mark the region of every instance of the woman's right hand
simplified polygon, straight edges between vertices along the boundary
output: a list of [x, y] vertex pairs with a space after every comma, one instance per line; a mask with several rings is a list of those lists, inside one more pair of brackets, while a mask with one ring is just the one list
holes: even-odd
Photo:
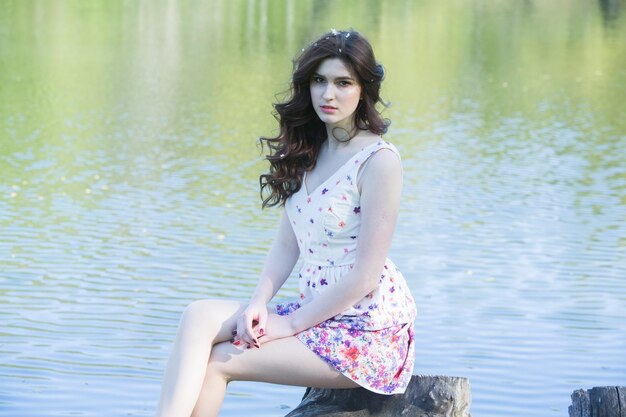
[[259, 347], [258, 337], [264, 335], [268, 314], [267, 303], [253, 299], [240, 316], [237, 321], [236, 333], [233, 338], [235, 344], [239, 344], [243, 343], [243, 347], [250, 346]]

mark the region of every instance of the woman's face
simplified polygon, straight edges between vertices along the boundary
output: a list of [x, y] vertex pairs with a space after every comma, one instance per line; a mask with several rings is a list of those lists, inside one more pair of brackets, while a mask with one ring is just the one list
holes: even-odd
[[318, 116], [323, 122], [332, 127], [341, 127], [349, 131], [353, 128], [354, 114], [359, 102], [361, 95], [361, 87], [356, 78], [349, 70], [342, 60], [338, 58], [328, 58], [321, 63], [314, 73], [310, 83], [310, 93], [313, 106]]

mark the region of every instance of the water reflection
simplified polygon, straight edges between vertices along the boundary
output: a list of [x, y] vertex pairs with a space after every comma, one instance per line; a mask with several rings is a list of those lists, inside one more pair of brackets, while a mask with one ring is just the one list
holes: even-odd
[[[205, 2], [138, 2], [113, 5], [108, 2], [6, 2], [0, 18], [0, 287], [0, 316], [5, 324], [0, 345], [0, 408], [14, 417], [65, 414], [98, 415], [101, 409], [116, 413], [152, 415], [163, 365], [183, 306], [193, 299], [208, 297], [244, 298], [252, 291], [279, 212], [259, 210], [258, 175], [265, 169], [256, 140], [277, 128], [270, 114], [276, 93], [287, 89], [292, 55], [316, 35], [332, 27], [361, 29], [370, 39], [387, 71], [383, 94], [393, 105], [383, 113], [393, 121], [389, 137], [402, 152], [406, 174], [403, 207], [392, 255], [407, 277], [420, 305], [418, 372], [469, 376], [473, 382], [474, 414], [488, 416], [563, 415], [573, 388], [619, 384], [624, 378], [626, 291], [625, 169], [626, 121], [623, 117], [626, 45], [619, 3], [481, 2], [346, 1], [217, 1]], [[253, 410], [259, 416], [282, 415], [300, 399], [302, 389], [252, 384], [233, 385], [222, 414], [234, 417]], [[293, 279], [279, 297], [295, 295]]]
[[599, 0], [599, 4], [605, 24], [610, 25], [612, 21], [617, 20], [620, 16], [622, 5], [622, 0]]

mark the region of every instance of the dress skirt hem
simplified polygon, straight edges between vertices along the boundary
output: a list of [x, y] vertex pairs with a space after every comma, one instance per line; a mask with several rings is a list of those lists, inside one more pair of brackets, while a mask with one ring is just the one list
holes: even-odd
[[[296, 337], [308, 348], [319, 356], [332, 367], [364, 388], [379, 394], [389, 395], [404, 393], [411, 378], [414, 362], [414, 337], [413, 322], [394, 325], [387, 328], [376, 330], [365, 330], [343, 326], [332, 318], [297, 334]], [[300, 304], [296, 302], [277, 303], [276, 312], [280, 315], [287, 315], [300, 308]]]

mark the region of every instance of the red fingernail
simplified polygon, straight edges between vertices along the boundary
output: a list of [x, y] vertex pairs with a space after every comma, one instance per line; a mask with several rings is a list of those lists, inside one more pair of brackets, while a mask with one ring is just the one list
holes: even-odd
[[260, 329], [259, 331], [260, 335], [264, 335], [264, 329]]
[[240, 345], [241, 342], [240, 341], [236, 341], [232, 343], [234, 344], [233, 345], [237, 346]]

